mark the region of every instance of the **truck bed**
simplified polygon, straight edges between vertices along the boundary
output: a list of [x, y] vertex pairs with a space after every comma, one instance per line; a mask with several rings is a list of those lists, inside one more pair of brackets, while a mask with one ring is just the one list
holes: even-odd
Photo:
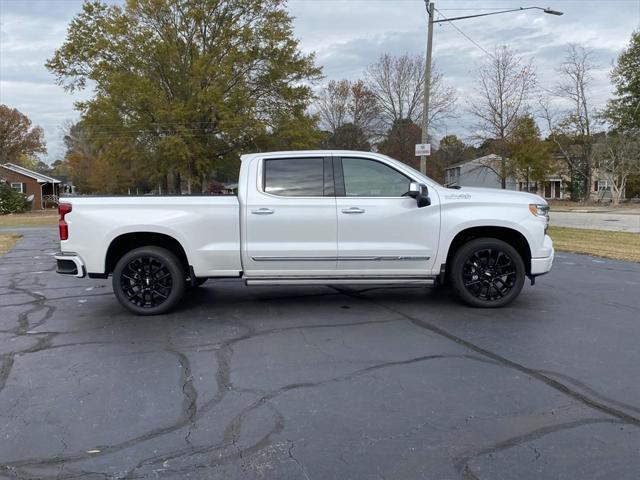
[[169, 236], [176, 239], [183, 247], [196, 276], [235, 276], [241, 272], [240, 247], [239, 208], [238, 197], [231, 196], [155, 196], [63, 197], [60, 202], [72, 204], [72, 211], [65, 217], [69, 230], [69, 239], [61, 242], [63, 251], [78, 253], [84, 259], [86, 271], [91, 274], [105, 273], [105, 261], [109, 247], [115, 239], [123, 235], [151, 233]]

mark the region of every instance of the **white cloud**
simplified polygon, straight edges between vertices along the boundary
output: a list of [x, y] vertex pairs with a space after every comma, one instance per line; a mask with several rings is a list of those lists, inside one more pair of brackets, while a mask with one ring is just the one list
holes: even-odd
[[[602, 1], [580, 0], [543, 0], [544, 5], [566, 12], [562, 17], [546, 15], [539, 11], [528, 11], [455, 22], [457, 26], [484, 48], [491, 51], [496, 44], [508, 44], [527, 59], [534, 59], [544, 86], [551, 87], [556, 82], [556, 70], [562, 60], [567, 42], [594, 48], [594, 58], [599, 66], [594, 83], [594, 97], [597, 103], [603, 105], [610, 93], [608, 74], [612, 62], [628, 41], [632, 31], [640, 26], [640, 8], [638, 0], [614, 0]], [[323, 65], [327, 80], [362, 76], [367, 65], [374, 62], [382, 52], [423, 54], [425, 39], [425, 10], [423, 0], [289, 0], [288, 7], [294, 18], [295, 34], [306, 52], [316, 51], [318, 64]], [[0, 0], [0, 101], [20, 109], [45, 129], [49, 150], [48, 161], [56, 160], [63, 152], [60, 129], [65, 120], [78, 118], [73, 106], [74, 101], [89, 95], [73, 96], [54, 84], [54, 77], [44, 68], [44, 63], [64, 40], [68, 23], [81, 9], [82, 1], [14, 1]], [[448, 23], [436, 25], [434, 33], [434, 59], [450, 84], [457, 88], [462, 109], [468, 96], [473, 94], [476, 67], [487, 56]], [[459, 10], [463, 8], [478, 9], [486, 4], [470, 0], [437, 0], [436, 7], [445, 15], [449, 17], [482, 12]], [[460, 119], [447, 126], [449, 132], [464, 134], [469, 122], [463, 114]], [[530, 3], [511, 0], [496, 0], [488, 6], [509, 9]]]

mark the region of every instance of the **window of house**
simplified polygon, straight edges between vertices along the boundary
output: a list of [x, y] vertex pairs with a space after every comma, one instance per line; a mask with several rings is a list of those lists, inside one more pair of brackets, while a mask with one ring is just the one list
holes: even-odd
[[409, 191], [410, 179], [403, 174], [388, 166], [380, 162], [368, 159], [348, 158], [342, 158], [346, 196], [357, 197], [401, 197]]
[[21, 193], [25, 193], [24, 190], [23, 185], [24, 187], [23, 183], [16, 183], [12, 182], [11, 185], [11, 187], [12, 189]]
[[596, 181], [594, 181], [594, 185], [593, 190], [594, 192], [598, 192], [599, 190], [599, 183], [596, 179]]
[[295, 159], [273, 159], [265, 160], [264, 165], [264, 192], [281, 196], [318, 197], [324, 196], [324, 162], [323, 158], [297, 158]]

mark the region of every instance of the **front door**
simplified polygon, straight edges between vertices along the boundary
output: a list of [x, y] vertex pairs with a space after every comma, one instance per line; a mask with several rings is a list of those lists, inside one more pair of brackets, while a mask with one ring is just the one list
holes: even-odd
[[337, 248], [336, 214], [332, 162], [331, 158], [308, 156], [295, 158], [266, 158], [258, 161], [250, 177], [250, 182], [255, 181], [256, 187], [249, 187], [244, 214], [246, 228], [243, 261], [245, 273], [251, 276], [279, 276], [334, 275], [336, 266]]
[[438, 244], [440, 223], [440, 209], [438, 195], [433, 191], [431, 205], [419, 208], [415, 199], [407, 196], [411, 179], [402, 172], [379, 160], [353, 157], [334, 158], [336, 177], [336, 201], [338, 228], [338, 275], [384, 276], [417, 276], [432, 274]]

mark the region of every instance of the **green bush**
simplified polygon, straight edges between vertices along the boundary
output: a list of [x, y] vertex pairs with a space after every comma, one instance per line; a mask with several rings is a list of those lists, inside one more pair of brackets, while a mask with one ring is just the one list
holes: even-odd
[[29, 210], [30, 205], [23, 194], [14, 190], [7, 184], [3, 182], [0, 182], [0, 214], [20, 213]]

